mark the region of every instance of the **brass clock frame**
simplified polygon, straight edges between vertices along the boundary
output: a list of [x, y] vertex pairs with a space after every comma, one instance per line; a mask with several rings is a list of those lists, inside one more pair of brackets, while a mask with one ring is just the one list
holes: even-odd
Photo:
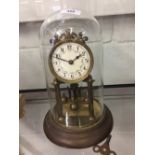
[[[77, 83], [87, 78], [90, 74], [92, 70], [94, 63], [93, 55], [90, 48], [89, 48], [85, 42], [85, 40], [84, 39], [80, 39], [75, 33], [71, 34], [69, 33], [66, 35], [62, 34], [61, 38], [63, 35], [64, 38], [62, 39], [60, 38], [54, 45], [54, 46], [51, 50], [49, 55], [48, 60], [49, 67], [54, 76], [59, 80], [66, 83]], [[80, 77], [80, 78], [73, 80], [70, 79], [70, 80], [65, 79], [57, 74], [54, 69], [51, 59], [53, 54], [58, 47], [66, 43], [74, 43], [78, 44], [82, 46], [86, 49], [89, 54], [90, 58], [90, 65], [88, 70], [86, 74], [85, 75]], [[73, 36], [76, 36], [76, 38], [73, 38]]]

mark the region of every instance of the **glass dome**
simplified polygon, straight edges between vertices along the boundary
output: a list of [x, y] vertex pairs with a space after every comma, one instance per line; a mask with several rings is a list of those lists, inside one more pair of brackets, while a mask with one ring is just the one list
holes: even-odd
[[[40, 31], [41, 39], [42, 55], [44, 62], [46, 78], [47, 87], [49, 96], [50, 109], [45, 118], [44, 125], [44, 129], [46, 134], [49, 139], [57, 144], [69, 147], [86, 147], [92, 145], [97, 142], [106, 137], [106, 135], [104, 132], [104, 136], [98, 135], [96, 137], [96, 139], [91, 141], [86, 144], [84, 143], [83, 139], [86, 135], [86, 131], [90, 134], [93, 134], [88, 131], [95, 131], [96, 135], [97, 133], [96, 127], [101, 126], [106, 129], [107, 125], [100, 125], [105, 119], [105, 109], [103, 97], [103, 49], [102, 49], [100, 25], [95, 18], [86, 12], [82, 10], [72, 9], [65, 9], [54, 13], [45, 20], [42, 25]], [[79, 141], [75, 138], [79, 132], [83, 133], [83, 137]], [[107, 130], [111, 130], [113, 125], [109, 125]], [[61, 137], [61, 139], [55, 137], [56, 134]], [[62, 139], [66, 139], [66, 135], [69, 141]], [[74, 137], [76, 141], [73, 143]], [[55, 130], [56, 129], [55, 133], [51, 133]], [[69, 140], [70, 137], [73, 140]], [[49, 131], [53, 129], [53, 131]], [[112, 123], [112, 117], [111, 120]]]

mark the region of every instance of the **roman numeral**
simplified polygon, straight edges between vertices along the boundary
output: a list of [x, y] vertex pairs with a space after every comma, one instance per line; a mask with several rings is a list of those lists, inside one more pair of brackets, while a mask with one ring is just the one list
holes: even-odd
[[72, 80], [74, 77], [74, 75], [72, 73], [71, 76]]
[[60, 58], [60, 54], [56, 54], [56, 58]]
[[68, 51], [69, 49], [70, 51], [72, 47], [69, 43], [67, 46]]
[[83, 69], [86, 70], [86, 69], [85, 65]]
[[85, 59], [85, 62], [88, 63], [89, 62], [88, 59]]
[[78, 71], [78, 73], [81, 77], [81, 72]]
[[86, 52], [84, 50], [82, 53], [82, 56], [84, 56]]
[[61, 52], [65, 53], [64, 52], [64, 48], [61, 48]]

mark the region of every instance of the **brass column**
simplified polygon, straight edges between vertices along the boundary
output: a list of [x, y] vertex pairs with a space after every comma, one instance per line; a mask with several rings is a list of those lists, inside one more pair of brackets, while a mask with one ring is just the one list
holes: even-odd
[[57, 111], [59, 121], [62, 121], [63, 120], [62, 109], [62, 103], [60, 89], [59, 85], [60, 87], [60, 82], [55, 79], [54, 82], [55, 93], [56, 101], [56, 113]]
[[93, 89], [92, 85], [94, 81], [90, 75], [87, 80], [88, 90], [88, 99], [89, 107], [90, 119], [91, 121], [95, 119], [94, 114], [93, 100]]

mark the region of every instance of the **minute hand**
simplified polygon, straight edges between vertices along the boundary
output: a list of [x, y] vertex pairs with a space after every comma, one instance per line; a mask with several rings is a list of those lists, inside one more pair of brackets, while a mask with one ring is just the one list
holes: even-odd
[[52, 56], [52, 57], [66, 62], [70, 62], [69, 61], [61, 58]]

